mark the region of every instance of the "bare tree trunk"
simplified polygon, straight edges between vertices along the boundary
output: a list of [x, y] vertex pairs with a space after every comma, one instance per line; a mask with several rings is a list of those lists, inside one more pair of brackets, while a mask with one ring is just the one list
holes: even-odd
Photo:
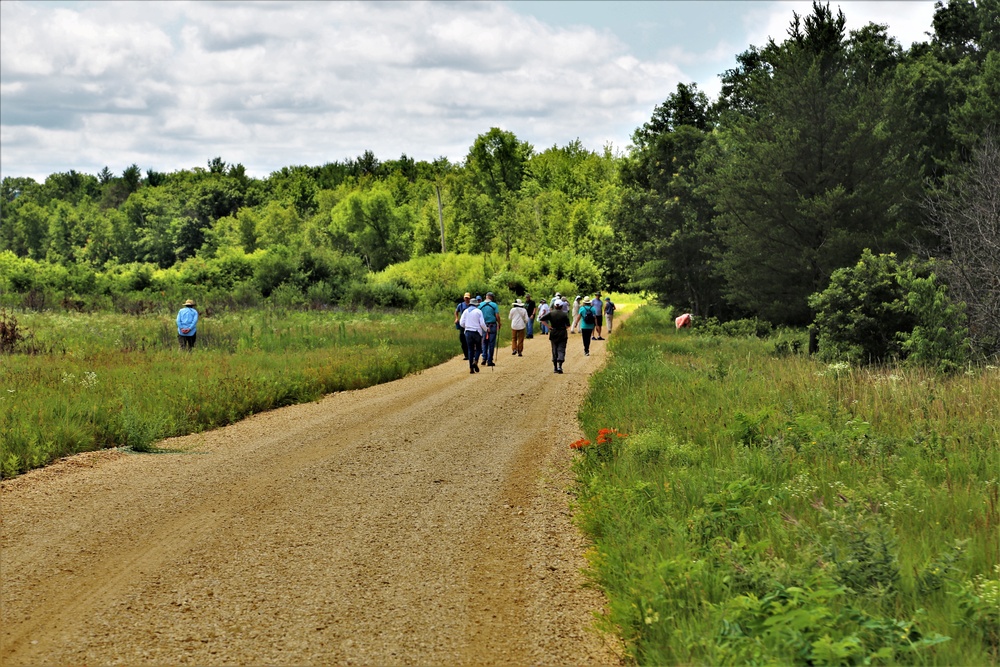
[[944, 258], [942, 276], [946, 279], [953, 298], [966, 304], [970, 337], [976, 349], [988, 356], [1000, 353], [1000, 143], [994, 133], [988, 133], [973, 153], [972, 160], [944, 192], [927, 200], [926, 205], [933, 230], [941, 240], [941, 252]]

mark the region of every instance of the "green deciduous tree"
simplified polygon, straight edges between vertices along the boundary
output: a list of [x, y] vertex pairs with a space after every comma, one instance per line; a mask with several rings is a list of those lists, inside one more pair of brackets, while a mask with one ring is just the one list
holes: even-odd
[[334, 238], [344, 239], [349, 245], [345, 250], [359, 255], [372, 271], [378, 271], [393, 263], [409, 259], [413, 244], [414, 214], [408, 206], [397, 207], [391, 195], [384, 186], [376, 185], [369, 190], [353, 192], [335, 206], [331, 214], [331, 232]]

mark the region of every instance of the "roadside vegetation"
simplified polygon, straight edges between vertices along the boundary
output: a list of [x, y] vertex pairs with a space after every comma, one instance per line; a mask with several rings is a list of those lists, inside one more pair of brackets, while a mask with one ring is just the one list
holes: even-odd
[[634, 315], [610, 341], [612, 354], [579, 414], [588, 439], [577, 442], [578, 522], [595, 540], [590, 556], [591, 576], [610, 598], [609, 629], [620, 634], [638, 664], [997, 664], [1000, 660], [1000, 468], [1000, 368], [971, 365], [949, 376], [923, 366], [858, 366], [794, 353], [805, 346], [804, 332], [779, 331], [758, 339], [754, 326], [745, 326], [741, 337], [717, 331], [675, 331], [671, 311], [647, 306]]
[[423, 313], [391, 314], [269, 310], [223, 314], [201, 320], [196, 347], [191, 354], [179, 352], [173, 314], [131, 316], [118, 314], [41, 313], [1, 314], [0, 332], [22, 352], [0, 355], [0, 473], [7, 478], [66, 455], [119, 445], [146, 452], [160, 439], [205, 430], [234, 422], [253, 413], [317, 399], [330, 392], [360, 388], [396, 379], [453, 357], [458, 348], [449, 317], [434, 319]]

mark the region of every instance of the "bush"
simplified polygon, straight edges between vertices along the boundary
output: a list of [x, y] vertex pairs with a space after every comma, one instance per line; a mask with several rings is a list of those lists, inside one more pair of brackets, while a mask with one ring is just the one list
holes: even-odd
[[723, 322], [714, 317], [706, 318], [692, 318], [692, 328], [703, 334], [725, 336], [735, 338], [749, 338], [754, 337], [763, 339], [771, 335], [773, 328], [769, 322], [756, 318], [734, 320]]
[[342, 303], [348, 307], [359, 308], [411, 308], [416, 305], [417, 299], [415, 294], [411, 289], [394, 282], [373, 284], [368, 282], [356, 281], [347, 287]]
[[900, 262], [894, 254], [876, 256], [866, 249], [857, 265], [834, 271], [828, 288], [811, 296], [808, 304], [816, 311], [815, 324], [819, 337], [821, 358], [827, 361], [843, 361], [862, 364], [908, 359], [912, 362], [954, 368], [965, 358], [967, 348], [962, 307], [949, 301], [945, 285], [938, 283], [929, 265], [919, 265], [914, 261]]

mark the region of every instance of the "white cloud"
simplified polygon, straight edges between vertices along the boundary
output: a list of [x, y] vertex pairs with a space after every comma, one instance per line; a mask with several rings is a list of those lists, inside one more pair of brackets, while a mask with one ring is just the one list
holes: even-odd
[[[889, 1], [843, 0], [839, 2], [831, 0], [829, 4], [833, 11], [839, 9], [844, 13], [847, 31], [856, 30], [870, 23], [888, 25], [888, 35], [895, 37], [903, 48], [909, 48], [913, 42], [928, 40], [926, 33], [931, 31], [934, 12], [934, 0]], [[779, 43], [786, 38], [793, 12], [803, 17], [812, 13], [812, 2], [808, 0], [778, 1], [747, 14], [744, 20], [747, 30], [748, 44], [763, 46], [770, 37]]]
[[98, 171], [105, 163], [118, 171], [133, 162], [160, 170], [191, 168], [218, 154], [260, 176], [287, 164], [317, 164], [356, 156], [369, 148], [385, 160], [404, 152], [420, 159], [462, 159], [475, 137], [496, 124], [541, 147], [577, 139], [596, 150], [609, 140], [621, 143], [681, 77], [677, 66], [639, 61], [611, 33], [584, 26], [561, 30], [492, 3], [117, 3], [53, 9], [43, 4], [3, 3], [2, 87], [4, 174], [43, 176], [54, 170]]
[[[621, 147], [632, 133], [685, 77], [684, 69], [733, 55], [771, 35], [782, 39], [793, 9], [808, 14], [809, 2], [770, 3], [747, 18], [745, 43], [718, 42], [696, 54], [674, 49], [654, 58], [639, 59], [610, 31], [587, 26], [555, 27], [496, 3], [355, 2], [174, 2], [50, 4], [0, 1], [0, 95], [4, 175], [44, 175], [70, 169], [95, 172], [106, 164], [117, 172], [134, 161], [142, 167], [166, 171], [202, 165], [213, 156], [245, 164], [252, 175], [263, 175], [289, 164], [316, 164], [353, 157], [369, 149], [384, 160], [404, 152], [418, 159], [462, 159], [476, 136], [497, 125], [542, 148], [579, 138], [592, 150], [611, 142]], [[852, 29], [872, 20], [890, 21], [903, 46], [929, 28], [934, 3], [842, 2]], [[708, 94], [718, 94], [717, 78], [702, 85]]]

